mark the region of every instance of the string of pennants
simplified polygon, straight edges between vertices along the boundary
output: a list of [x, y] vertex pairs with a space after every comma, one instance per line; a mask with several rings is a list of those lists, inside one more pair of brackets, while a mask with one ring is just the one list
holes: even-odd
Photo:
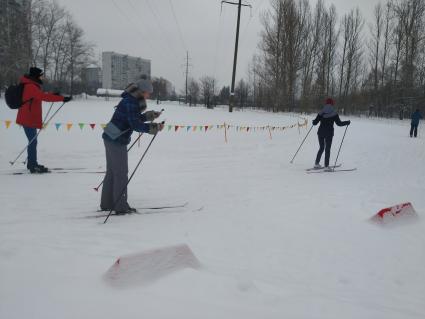
[[[306, 127], [308, 123], [307, 119], [302, 119], [305, 121], [302, 123], [298, 123], [288, 126], [243, 126], [227, 124], [226, 123], [219, 125], [175, 125], [171, 124], [165, 125], [165, 130], [177, 132], [178, 130], [183, 131], [190, 132], [203, 131], [207, 132], [216, 129], [225, 129], [227, 130], [234, 129], [238, 131], [252, 132], [269, 130], [270, 131], [284, 131], [285, 129]], [[79, 127], [82, 131], [85, 127], [89, 127], [93, 130], [98, 126], [105, 128], [106, 124], [86, 123], [56, 123], [52, 124], [47, 124], [42, 127], [45, 129], [49, 126], [55, 127], [57, 131], [62, 128], [63, 128], [69, 131], [74, 127]], [[4, 122], [7, 129], [12, 125], [13, 121], [9, 120], [5, 120]]]

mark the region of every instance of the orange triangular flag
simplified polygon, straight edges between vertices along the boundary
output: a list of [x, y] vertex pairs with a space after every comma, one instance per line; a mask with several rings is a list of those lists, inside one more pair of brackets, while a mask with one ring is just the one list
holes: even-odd
[[72, 128], [73, 124], [71, 123], [67, 123], [66, 126], [68, 131]]

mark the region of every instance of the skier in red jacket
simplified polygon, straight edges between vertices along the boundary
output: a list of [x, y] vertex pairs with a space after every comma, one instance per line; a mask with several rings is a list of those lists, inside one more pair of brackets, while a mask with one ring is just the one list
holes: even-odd
[[44, 76], [42, 70], [33, 66], [27, 75], [21, 77], [20, 82], [24, 84], [22, 99], [25, 103], [20, 107], [17, 116], [16, 123], [22, 125], [29, 142], [27, 150], [28, 155], [27, 162], [27, 167], [31, 173], [45, 173], [49, 170], [44, 166], [37, 163], [37, 129], [42, 129], [42, 101], [51, 102], [69, 102], [73, 97], [66, 97], [56, 94], [52, 94], [43, 92], [41, 87], [43, 83]]

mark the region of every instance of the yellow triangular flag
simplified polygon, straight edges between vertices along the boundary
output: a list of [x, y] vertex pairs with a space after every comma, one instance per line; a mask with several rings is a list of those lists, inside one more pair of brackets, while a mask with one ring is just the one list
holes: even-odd
[[6, 120], [5, 123], [7, 130], [10, 126], [12, 121], [8, 120]]

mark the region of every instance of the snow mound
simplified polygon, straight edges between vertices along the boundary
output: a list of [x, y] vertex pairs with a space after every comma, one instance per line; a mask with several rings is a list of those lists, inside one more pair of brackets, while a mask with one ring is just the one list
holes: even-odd
[[136, 254], [129, 255], [118, 258], [112, 267], [105, 273], [104, 278], [106, 282], [115, 287], [143, 286], [154, 282], [170, 274], [186, 268], [198, 269], [202, 266], [186, 243], [181, 245], [171, 246], [146, 251]]

